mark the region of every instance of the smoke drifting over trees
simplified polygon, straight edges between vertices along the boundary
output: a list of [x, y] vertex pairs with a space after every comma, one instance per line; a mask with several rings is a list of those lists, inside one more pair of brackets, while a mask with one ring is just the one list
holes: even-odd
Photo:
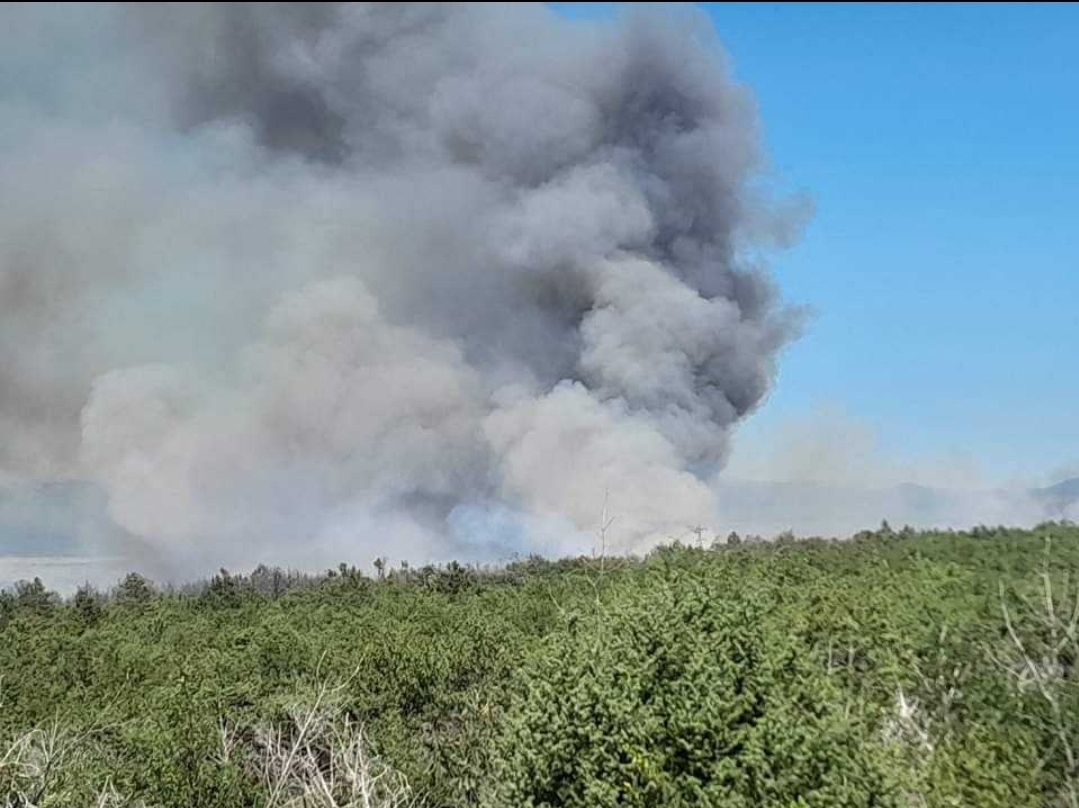
[[0, 475], [14, 480], [78, 478], [104, 487], [113, 519], [171, 566], [267, 561], [290, 563], [365, 548], [426, 557], [582, 548], [609, 489], [624, 550], [714, 519], [712, 479], [725, 462], [732, 428], [762, 400], [774, 376], [777, 351], [797, 332], [798, 314], [780, 305], [754, 248], [784, 245], [796, 234], [805, 206], [771, 202], [762, 185], [760, 136], [751, 96], [731, 78], [706, 20], [687, 10], [648, 13], [599, 24], [565, 20], [541, 6], [273, 4], [90, 8], [17, 7], [0, 11], [0, 310]]

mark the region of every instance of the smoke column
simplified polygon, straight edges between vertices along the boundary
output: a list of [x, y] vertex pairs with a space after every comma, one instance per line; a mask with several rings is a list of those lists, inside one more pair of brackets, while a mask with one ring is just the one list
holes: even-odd
[[327, 559], [498, 557], [513, 552], [587, 550], [607, 491], [620, 551], [715, 520], [714, 477], [725, 463], [731, 431], [766, 396], [779, 350], [797, 331], [797, 313], [779, 304], [759, 255], [796, 235], [805, 205], [770, 201], [752, 96], [731, 79], [707, 18], [689, 9], [644, 12], [603, 24], [567, 20], [543, 6], [269, 4], [124, 7], [11, 6], [0, 12], [0, 438], [0, 479], [85, 479], [106, 491], [111, 518], [178, 572], [267, 562], [308, 564]]

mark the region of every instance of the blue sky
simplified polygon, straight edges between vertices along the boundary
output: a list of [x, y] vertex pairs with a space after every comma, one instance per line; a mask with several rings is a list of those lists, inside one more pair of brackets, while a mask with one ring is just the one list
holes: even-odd
[[[777, 258], [772, 266], [786, 298], [816, 311], [805, 336], [785, 353], [776, 390], [738, 437], [743, 452], [788, 422], [828, 406], [875, 433], [881, 455], [931, 463], [939, 456], [962, 455], [978, 465], [987, 482], [1045, 481], [1079, 471], [1079, 315], [1079, 5], [785, 5], [727, 3], [703, 4], [739, 78], [756, 94], [771, 162], [783, 187], [810, 193], [817, 211], [798, 245]], [[563, 12], [593, 16], [617, 13], [613, 3], [570, 9]]]

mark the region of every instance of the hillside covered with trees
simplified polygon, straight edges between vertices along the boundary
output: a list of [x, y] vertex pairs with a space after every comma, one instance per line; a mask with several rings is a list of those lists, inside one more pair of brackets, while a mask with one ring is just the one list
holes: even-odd
[[982, 528], [969, 532], [874, 531], [846, 540], [729, 541], [713, 547], [665, 546], [642, 558], [525, 559], [501, 569], [384, 567], [371, 578], [348, 565], [314, 578], [261, 567], [250, 575], [220, 574], [206, 584], [163, 592], [134, 574], [107, 595], [85, 589], [66, 601], [29, 582], [0, 597], [0, 804], [11, 806], [145, 805], [166, 808], [238, 808], [242, 806], [721, 806], [725, 808], [838, 808], [842, 806], [1079, 806], [1079, 634], [1079, 526], [1050, 522], [1031, 531]]

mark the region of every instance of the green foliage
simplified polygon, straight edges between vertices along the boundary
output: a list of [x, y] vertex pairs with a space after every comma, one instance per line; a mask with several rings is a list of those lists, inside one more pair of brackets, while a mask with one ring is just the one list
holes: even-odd
[[617, 607], [576, 625], [573, 631], [557, 635], [526, 665], [498, 746], [498, 765], [487, 802], [491, 805], [550, 806], [761, 806], [862, 806], [891, 804], [894, 787], [887, 781], [883, 750], [876, 754], [870, 730], [842, 712], [842, 695], [806, 651], [770, 617], [776, 602], [768, 587], [754, 582], [732, 597], [721, 575], [704, 579], [679, 574], [669, 581], [653, 582], [614, 598]]
[[115, 593], [115, 598], [118, 602], [135, 606], [140, 606], [146, 604], [153, 598], [154, 592], [152, 584], [149, 580], [135, 572], [127, 575], [118, 586]]
[[41, 579], [36, 577], [31, 581], [20, 581], [15, 586], [15, 608], [23, 612], [47, 617], [56, 607], [57, 599], [54, 593], [47, 591]]
[[102, 599], [92, 587], [85, 585], [78, 589], [72, 601], [71, 606], [81, 622], [88, 627], [97, 623], [102, 613]]
[[223, 750], [222, 727], [238, 732], [238, 748], [252, 750], [256, 728], [290, 728], [290, 710], [321, 676], [345, 682], [334, 703], [345, 726], [361, 727], [369, 752], [402, 776], [431, 806], [871, 806], [1071, 806], [1077, 787], [1074, 760], [1079, 753], [1079, 652], [1073, 620], [1079, 600], [1079, 527], [1053, 523], [1032, 532], [983, 527], [970, 532], [866, 531], [850, 540], [729, 541], [709, 549], [676, 545], [658, 548], [643, 559], [529, 558], [492, 571], [458, 565], [392, 569], [381, 559], [373, 578], [346, 564], [318, 577], [262, 567], [246, 576], [223, 571], [206, 583], [163, 593], [133, 573], [108, 598], [84, 587], [66, 604], [37, 580], [0, 594], [0, 758], [17, 739], [32, 752], [49, 731], [74, 740], [49, 805], [92, 804], [105, 786], [160, 808], [265, 806], [265, 789], [245, 756]]
[[226, 569], [222, 568], [211, 580], [202, 597], [207, 602], [218, 607], [232, 608], [241, 605], [244, 597], [244, 593], [241, 582], [232, 576]]
[[15, 597], [12, 593], [5, 591], [0, 591], [0, 629], [6, 626], [15, 613], [16, 609], [16, 601]]

